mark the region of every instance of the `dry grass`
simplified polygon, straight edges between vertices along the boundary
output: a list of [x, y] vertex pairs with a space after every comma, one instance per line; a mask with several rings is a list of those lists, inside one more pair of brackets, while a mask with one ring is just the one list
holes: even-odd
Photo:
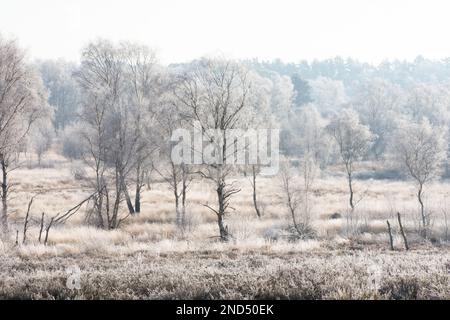
[[[433, 299], [437, 298], [450, 299], [450, 262], [448, 253], [437, 251], [421, 251], [400, 253], [356, 251], [352, 252], [334, 251], [272, 253], [267, 250], [244, 254], [236, 250], [215, 251], [199, 250], [194, 252], [166, 253], [141, 252], [131, 255], [80, 255], [45, 258], [37, 256], [32, 259], [17, 256], [0, 260], [0, 297], [22, 299]], [[66, 269], [73, 265], [79, 265], [81, 289], [68, 289], [66, 285], [67, 277]]]
[[[37, 241], [39, 229], [37, 221], [42, 211], [50, 216], [70, 208], [90, 193], [86, 182], [74, 179], [71, 169], [72, 164], [54, 154], [46, 158], [47, 168], [30, 167], [14, 171], [11, 176], [16, 185], [10, 207], [11, 241], [0, 242], [0, 298], [258, 298], [450, 298], [450, 253], [444, 220], [443, 210], [450, 207], [446, 200], [450, 191], [448, 182], [436, 182], [427, 189], [427, 206], [433, 214], [432, 241], [420, 238], [417, 234], [419, 220], [413, 185], [403, 181], [368, 180], [356, 182], [357, 197], [362, 197], [349, 225], [345, 179], [325, 172], [315, 185], [312, 225], [316, 233], [315, 239], [291, 242], [287, 236], [289, 217], [284, 207], [278, 178], [259, 178], [258, 183], [258, 195], [263, 213], [263, 219], [257, 218], [252, 205], [250, 181], [246, 177], [237, 178], [242, 191], [233, 198], [234, 211], [225, 219], [234, 239], [228, 243], [217, 242], [216, 217], [203, 204], [214, 204], [214, 190], [204, 181], [196, 181], [189, 192], [188, 227], [183, 233], [174, 224], [175, 212], [171, 193], [166, 184], [155, 180], [151, 190], [144, 191], [141, 213], [128, 219], [119, 230], [109, 231], [99, 230], [84, 224], [84, 212], [80, 212], [64, 225], [51, 230], [47, 247]], [[21, 232], [28, 199], [38, 193], [31, 211], [33, 219], [26, 244], [14, 245], [15, 229]], [[82, 269], [82, 290], [70, 290], [65, 287], [66, 267], [75, 264]], [[412, 248], [411, 252], [402, 252], [402, 240], [397, 230], [395, 214], [401, 211]], [[385, 219], [390, 219], [394, 227], [394, 243], [397, 251], [389, 253]], [[374, 265], [383, 269], [376, 288], [368, 286], [370, 275], [367, 268]]]

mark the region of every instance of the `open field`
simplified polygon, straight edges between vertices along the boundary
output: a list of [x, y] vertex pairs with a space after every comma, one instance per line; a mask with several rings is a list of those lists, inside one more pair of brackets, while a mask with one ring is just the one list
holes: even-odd
[[[446, 224], [446, 198], [450, 191], [450, 184], [438, 181], [427, 190], [427, 204], [433, 214], [432, 235], [427, 241], [418, 236], [418, 214], [413, 185], [407, 181], [369, 180], [356, 182], [357, 194], [364, 194], [349, 224], [346, 211], [347, 196], [344, 178], [331, 176], [324, 171], [314, 187], [312, 225], [316, 235], [310, 239], [291, 241], [287, 227], [290, 223], [277, 178], [259, 178], [259, 197], [263, 213], [261, 220], [256, 217], [251, 200], [251, 188], [249, 180], [243, 176], [237, 180], [242, 190], [232, 199], [234, 210], [225, 220], [233, 237], [229, 243], [219, 242], [216, 218], [203, 204], [214, 203], [214, 189], [204, 181], [195, 181], [188, 194], [188, 226], [183, 232], [176, 228], [173, 198], [167, 185], [155, 178], [150, 189], [144, 192], [142, 210], [139, 215], [129, 217], [119, 229], [110, 231], [100, 230], [84, 223], [85, 211], [84, 207], [66, 223], [51, 229], [47, 245], [38, 242], [40, 212], [50, 216], [70, 208], [90, 193], [86, 182], [74, 179], [71, 168], [75, 165], [52, 153], [43, 168], [23, 168], [13, 172], [11, 178], [15, 183], [14, 197], [11, 201], [10, 227], [12, 231], [10, 241], [0, 243], [0, 298], [109, 298], [226, 299], [249, 298], [316, 299], [328, 298], [381, 299], [450, 298], [450, 249]], [[29, 199], [37, 194], [30, 211], [32, 218], [26, 244], [22, 243], [23, 221]], [[395, 218], [396, 211], [401, 211], [411, 250], [405, 252]], [[76, 265], [80, 271], [80, 289], [67, 289], [68, 268]], [[386, 223], [388, 218], [393, 226], [395, 251], [390, 251]], [[19, 244], [14, 246], [17, 229]]]

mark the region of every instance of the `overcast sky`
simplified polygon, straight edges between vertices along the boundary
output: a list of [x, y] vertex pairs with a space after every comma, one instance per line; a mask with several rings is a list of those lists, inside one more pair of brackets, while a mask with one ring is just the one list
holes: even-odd
[[236, 58], [282, 59], [286, 61], [294, 61], [329, 58], [337, 55], [353, 57], [363, 61], [374, 62], [395, 58], [411, 60], [420, 54], [429, 58], [438, 59], [450, 56], [450, 1], [444, 0], [237, 0], [0, 0], [0, 31], [3, 35], [16, 37], [33, 58], [64, 58], [77, 61], [82, 46], [91, 39], [102, 36], [116, 41], [125, 39], [140, 41], [158, 50], [159, 56], [164, 63], [185, 61], [204, 55], [221, 53]]

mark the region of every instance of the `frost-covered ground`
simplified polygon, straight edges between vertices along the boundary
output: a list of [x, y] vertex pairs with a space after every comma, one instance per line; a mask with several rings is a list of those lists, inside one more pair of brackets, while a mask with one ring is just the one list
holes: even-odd
[[[357, 190], [362, 197], [354, 214], [352, 226], [348, 225], [346, 206], [347, 197], [345, 179], [324, 173], [314, 186], [312, 225], [315, 235], [312, 239], [291, 241], [288, 229], [290, 218], [284, 205], [279, 181], [275, 178], [259, 178], [258, 189], [263, 216], [258, 220], [252, 205], [250, 181], [244, 177], [237, 179], [242, 191], [233, 198], [234, 211], [225, 220], [234, 239], [227, 243], [218, 242], [216, 218], [203, 204], [214, 203], [214, 190], [204, 181], [194, 182], [188, 196], [188, 227], [182, 233], [174, 224], [175, 215], [171, 191], [162, 181], [154, 180], [151, 189], [144, 192], [142, 211], [139, 215], [128, 218], [119, 230], [99, 230], [84, 223], [84, 207], [66, 223], [51, 229], [47, 245], [38, 242], [39, 219], [43, 211], [49, 216], [72, 207], [89, 193], [86, 182], [74, 179], [72, 165], [66, 161], [53, 160], [48, 168], [25, 168], [15, 171], [13, 176], [17, 184], [10, 208], [10, 240], [0, 242], [0, 298], [64, 299], [68, 298], [197, 299], [277, 298], [286, 299], [374, 299], [450, 298], [450, 249], [445, 221], [446, 196], [450, 190], [448, 183], [436, 182], [428, 190], [427, 204], [433, 215], [432, 234], [426, 241], [417, 234], [418, 214], [413, 185], [405, 181], [369, 180], [355, 182]], [[22, 243], [23, 220], [30, 197], [37, 194], [30, 211], [32, 217], [26, 243]], [[405, 251], [396, 221], [396, 211], [401, 211], [411, 251]], [[393, 227], [395, 252], [389, 250], [386, 220], [390, 220]], [[19, 242], [15, 244], [17, 230]]]
[[[202, 251], [182, 253], [137, 253], [130, 255], [91, 255], [87, 254], [63, 256], [21, 257], [13, 255], [3, 256], [0, 262], [0, 298], [34, 299], [311, 299], [450, 299], [450, 250], [423, 250], [412, 252], [396, 252], [355, 250], [324, 250], [309, 252], [293, 252], [277, 253], [267, 248], [256, 252], [241, 252], [238, 248], [222, 251]], [[71, 287], [66, 283], [77, 276]]]

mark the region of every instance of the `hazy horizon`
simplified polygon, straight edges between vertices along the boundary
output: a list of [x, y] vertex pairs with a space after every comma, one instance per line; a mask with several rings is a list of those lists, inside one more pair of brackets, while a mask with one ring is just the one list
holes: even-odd
[[359, 61], [374, 64], [387, 60], [413, 61], [417, 56], [438, 60], [450, 57], [450, 42], [442, 41], [450, 27], [450, 20], [446, 19], [447, 3], [441, 0], [423, 1], [419, 0], [390, 2], [386, 0], [379, 1], [353, 0], [334, 1], [322, 0], [311, 2], [282, 0], [244, 1], [231, 0], [224, 4], [217, 1], [195, 0], [191, 1], [169, 0], [164, 1], [122, 0], [105, 1], [70, 0], [66, 1], [46, 0], [36, 1], [20, 0], [12, 2], [5, 2], [0, 13], [0, 35], [17, 38], [21, 46], [25, 47], [33, 59], [63, 59], [78, 62], [81, 48], [90, 40], [100, 37], [116, 41], [127, 40], [140, 42], [156, 49], [163, 64], [185, 62], [202, 56], [220, 53], [238, 59], [281, 60], [285, 62], [293, 62], [329, 59], [337, 56], [354, 58]]

